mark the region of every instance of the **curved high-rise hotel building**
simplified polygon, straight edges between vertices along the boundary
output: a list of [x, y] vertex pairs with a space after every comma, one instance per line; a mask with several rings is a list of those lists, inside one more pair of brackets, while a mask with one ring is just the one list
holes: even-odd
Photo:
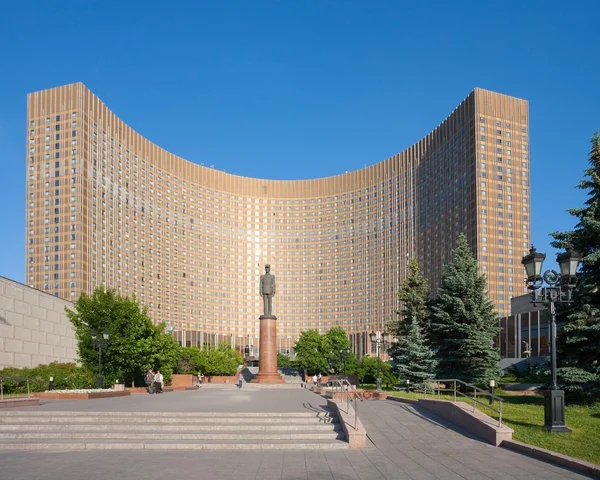
[[27, 284], [70, 301], [102, 284], [126, 295], [135, 294], [155, 322], [165, 322], [185, 344], [231, 342], [235, 345], [258, 345], [258, 316], [262, 313], [257, 281], [267, 262], [278, 280], [273, 312], [278, 318], [280, 349], [289, 349], [304, 329], [316, 328], [322, 332], [339, 325], [350, 333], [356, 353], [367, 351], [367, 332], [382, 329], [397, 307], [397, 288], [406, 275], [407, 260], [416, 257], [435, 294], [458, 232], [464, 232], [489, 282], [489, 292], [501, 316], [509, 313], [510, 297], [523, 293], [521, 258], [530, 243], [528, 103], [523, 100], [476, 88], [439, 126], [406, 150], [366, 168], [332, 177], [289, 181], [241, 177], [191, 162], [162, 149], [130, 128], [80, 82], [30, 94], [28, 98], [27, 141]]

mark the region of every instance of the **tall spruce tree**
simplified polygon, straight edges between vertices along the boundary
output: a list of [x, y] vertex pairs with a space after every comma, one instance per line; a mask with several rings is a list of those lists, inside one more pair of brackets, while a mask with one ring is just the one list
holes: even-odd
[[586, 169], [584, 177], [576, 187], [587, 191], [587, 199], [584, 207], [570, 209], [569, 213], [579, 220], [574, 230], [565, 232], [555, 232], [550, 235], [555, 239], [551, 244], [557, 248], [570, 248], [582, 254], [580, 274], [574, 293], [574, 302], [568, 310], [559, 313], [565, 323], [557, 339], [557, 361], [559, 365], [557, 372], [561, 384], [566, 390], [590, 400], [600, 399], [600, 293], [598, 289], [600, 282], [600, 135], [596, 131], [591, 140], [591, 150], [589, 154], [590, 167]]
[[440, 378], [457, 378], [468, 383], [485, 384], [491, 379], [499, 380], [499, 354], [493, 343], [498, 331], [498, 315], [487, 293], [487, 280], [485, 274], [480, 274], [477, 261], [473, 256], [467, 242], [465, 234], [461, 233], [457, 239], [457, 245], [453, 251], [451, 264], [447, 265], [443, 274], [438, 298], [431, 305], [430, 326], [432, 345], [437, 348], [436, 357], [438, 361], [437, 373]]
[[390, 333], [398, 340], [391, 347], [389, 352], [393, 359], [394, 365], [393, 371], [403, 381], [409, 380], [412, 385], [419, 386], [426, 380], [434, 377], [436, 363], [433, 352], [430, 348], [426, 335], [429, 315], [428, 300], [429, 291], [427, 281], [420, 273], [417, 261], [413, 259], [409, 265], [409, 274], [400, 287], [398, 293], [398, 297], [401, 303], [400, 309], [395, 312], [398, 316], [397, 320], [389, 324]]

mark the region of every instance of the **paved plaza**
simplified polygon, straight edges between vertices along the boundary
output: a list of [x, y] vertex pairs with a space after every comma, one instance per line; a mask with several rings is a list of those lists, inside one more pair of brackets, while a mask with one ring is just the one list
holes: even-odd
[[[313, 479], [461, 480], [551, 480], [591, 478], [510, 451], [485, 444], [457, 429], [447, 422], [409, 405], [391, 401], [370, 401], [359, 404], [359, 415], [369, 435], [368, 447], [363, 450], [320, 451], [206, 450], [164, 451], [124, 450], [56, 451], [0, 451], [0, 480], [61, 479], [67, 480], [146, 479], [162, 478], [167, 479]], [[307, 390], [299, 388], [267, 388], [246, 384], [241, 391], [232, 385], [208, 385], [200, 390], [94, 400], [46, 401], [36, 411], [75, 411], [158, 412], [300, 412], [323, 410], [327, 400]]]

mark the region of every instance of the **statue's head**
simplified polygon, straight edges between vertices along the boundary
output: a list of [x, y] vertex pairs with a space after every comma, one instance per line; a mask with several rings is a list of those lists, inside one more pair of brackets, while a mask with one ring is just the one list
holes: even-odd
[[270, 266], [271, 265], [267, 264], [265, 266], [265, 271], [268, 272], [269, 272], [270, 268]]

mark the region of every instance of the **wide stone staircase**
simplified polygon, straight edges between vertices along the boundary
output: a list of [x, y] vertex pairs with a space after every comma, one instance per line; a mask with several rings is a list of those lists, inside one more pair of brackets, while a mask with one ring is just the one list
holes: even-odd
[[[294, 386], [300, 386], [303, 382], [302, 376], [298, 370], [292, 368], [286, 367], [278, 368], [278, 372], [284, 380], [287, 385]], [[246, 383], [250, 383], [259, 372], [259, 367], [245, 367], [241, 373]], [[273, 386], [279, 386], [282, 384], [273, 384]]]
[[0, 413], [0, 450], [34, 450], [45, 449], [66, 450], [99, 449], [236, 449], [335, 450], [349, 448], [335, 413], [327, 411], [295, 413], [225, 413], [87, 412], [9, 411]]
[[303, 380], [300, 373], [297, 369], [286, 367], [282, 367], [278, 369], [280, 374], [287, 384], [302, 384]]

